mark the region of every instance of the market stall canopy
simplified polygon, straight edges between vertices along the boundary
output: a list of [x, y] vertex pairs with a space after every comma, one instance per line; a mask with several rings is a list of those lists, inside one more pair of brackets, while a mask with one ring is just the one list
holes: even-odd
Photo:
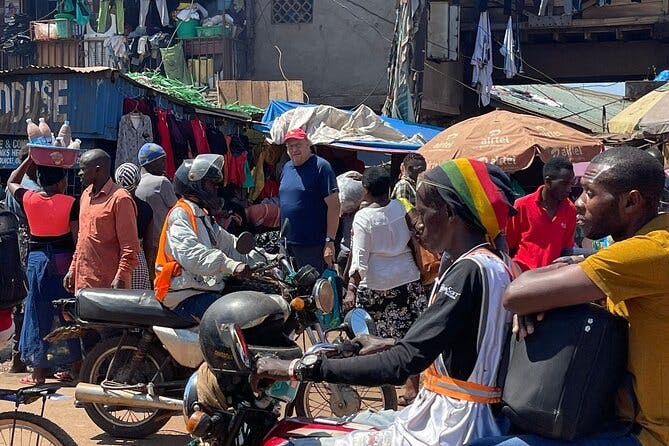
[[669, 133], [669, 82], [643, 96], [612, 118], [609, 122], [609, 131], [616, 133], [629, 134], [633, 134], [640, 138], [654, 136]]
[[513, 172], [527, 168], [537, 154], [544, 162], [552, 157], [563, 156], [575, 163], [589, 161], [604, 149], [603, 143], [598, 139], [550, 119], [498, 110], [487, 114], [466, 120], [446, 129], [422, 147], [419, 151], [426, 159], [429, 165], [434, 165], [446, 160], [463, 157], [477, 159], [497, 165], [506, 171]]
[[361, 106], [352, 111], [342, 110], [329, 106], [272, 100], [265, 112], [261, 124], [256, 126], [257, 129], [269, 135], [269, 142], [283, 144], [283, 136], [287, 130], [299, 127], [305, 129], [312, 144], [326, 144], [336, 147], [358, 150], [390, 152], [410, 152], [416, 150], [444, 129], [432, 126], [408, 123], [401, 120], [379, 116], [366, 106]]

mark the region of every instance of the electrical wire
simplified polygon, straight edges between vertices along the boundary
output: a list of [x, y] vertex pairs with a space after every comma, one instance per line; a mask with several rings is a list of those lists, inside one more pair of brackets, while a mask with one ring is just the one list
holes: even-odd
[[289, 81], [289, 80], [285, 74], [282, 65], [282, 52], [278, 45], [273, 45], [276, 50], [277, 50], [278, 54], [278, 67], [281, 74], [284, 80], [285, 81]]
[[[434, 71], [446, 78], [455, 82], [472, 91], [477, 94], [480, 92], [475, 88], [465, 83], [454, 77], [448, 75], [432, 65], [426, 61], [425, 66], [433, 71]], [[514, 104], [506, 104], [511, 107], [532, 115], [539, 117], [544, 117], [537, 113], [523, 108]]]
[[[266, 35], [267, 42], [271, 44], [278, 52], [278, 67], [280, 72], [282, 76], [285, 81], [289, 81], [285, 73], [283, 68], [282, 57], [282, 52], [280, 48], [275, 41], [273, 41], [268, 32]], [[264, 14], [270, 2], [267, 2], [256, 19], [256, 21], [260, 21], [262, 19], [264, 22], [266, 29], [269, 29], [269, 24]], [[305, 103], [310, 103], [310, 98], [307, 92], [303, 89], [303, 95], [305, 99]], [[254, 31], [255, 33], [255, 26]]]
[[391, 43], [394, 41], [391, 39], [382, 34], [380, 30], [375, 26], [371, 24], [371, 23], [355, 14], [352, 10], [337, 0], [329, 0], [336, 4], [349, 12], [353, 17], [369, 26], [371, 28], [383, 39]]
[[355, 109], [364, 104], [374, 93], [377, 89], [381, 83], [382, 81], [386, 79], [386, 75], [384, 73], [384, 75], [380, 77], [376, 84], [363, 100], [358, 103], [353, 109]]

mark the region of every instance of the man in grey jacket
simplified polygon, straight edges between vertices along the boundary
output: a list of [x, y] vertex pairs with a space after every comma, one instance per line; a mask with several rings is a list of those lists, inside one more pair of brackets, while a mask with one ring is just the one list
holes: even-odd
[[230, 275], [247, 276], [250, 272], [249, 266], [260, 262], [248, 255], [242, 255], [235, 248], [237, 238], [226, 231], [216, 223], [212, 216], [223, 204], [217, 190], [223, 181], [223, 159], [221, 155], [205, 154], [197, 156], [194, 160], [185, 160], [175, 174], [175, 192], [180, 198], [169, 213], [161, 234], [156, 264], [155, 294], [163, 305], [186, 318], [191, 317], [198, 321], [209, 306], [221, 296], [225, 283], [225, 278]]
[[148, 252], [147, 257], [151, 279], [154, 279], [154, 268], [160, 235], [168, 212], [174, 205], [177, 200], [172, 183], [165, 175], [166, 153], [160, 145], [153, 143], [146, 143], [140, 149], [138, 155], [139, 166], [142, 168], [141, 179], [135, 193], [138, 198], [148, 203], [153, 211], [152, 227], [150, 234], [144, 241], [144, 249]]

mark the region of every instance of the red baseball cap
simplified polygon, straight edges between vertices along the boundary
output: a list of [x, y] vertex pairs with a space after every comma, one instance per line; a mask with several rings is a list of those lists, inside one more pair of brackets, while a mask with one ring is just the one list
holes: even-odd
[[284, 141], [286, 141], [290, 139], [303, 140], [307, 139], [307, 135], [304, 130], [300, 128], [296, 128], [288, 131], [285, 136]]

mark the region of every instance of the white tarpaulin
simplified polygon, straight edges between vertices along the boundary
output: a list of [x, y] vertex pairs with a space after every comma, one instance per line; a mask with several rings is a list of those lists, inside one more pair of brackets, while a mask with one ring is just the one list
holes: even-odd
[[312, 107], [298, 107], [284, 113], [275, 119], [270, 130], [270, 135], [266, 140], [272, 144], [284, 144], [284, 135], [291, 129], [300, 128], [307, 133], [309, 140], [312, 144], [329, 144], [334, 142], [359, 141], [382, 141], [398, 143], [422, 144], [426, 142], [420, 135], [416, 135], [410, 139], [386, 123], [367, 106], [361, 105], [352, 112], [341, 110], [331, 106], [320, 105]]

